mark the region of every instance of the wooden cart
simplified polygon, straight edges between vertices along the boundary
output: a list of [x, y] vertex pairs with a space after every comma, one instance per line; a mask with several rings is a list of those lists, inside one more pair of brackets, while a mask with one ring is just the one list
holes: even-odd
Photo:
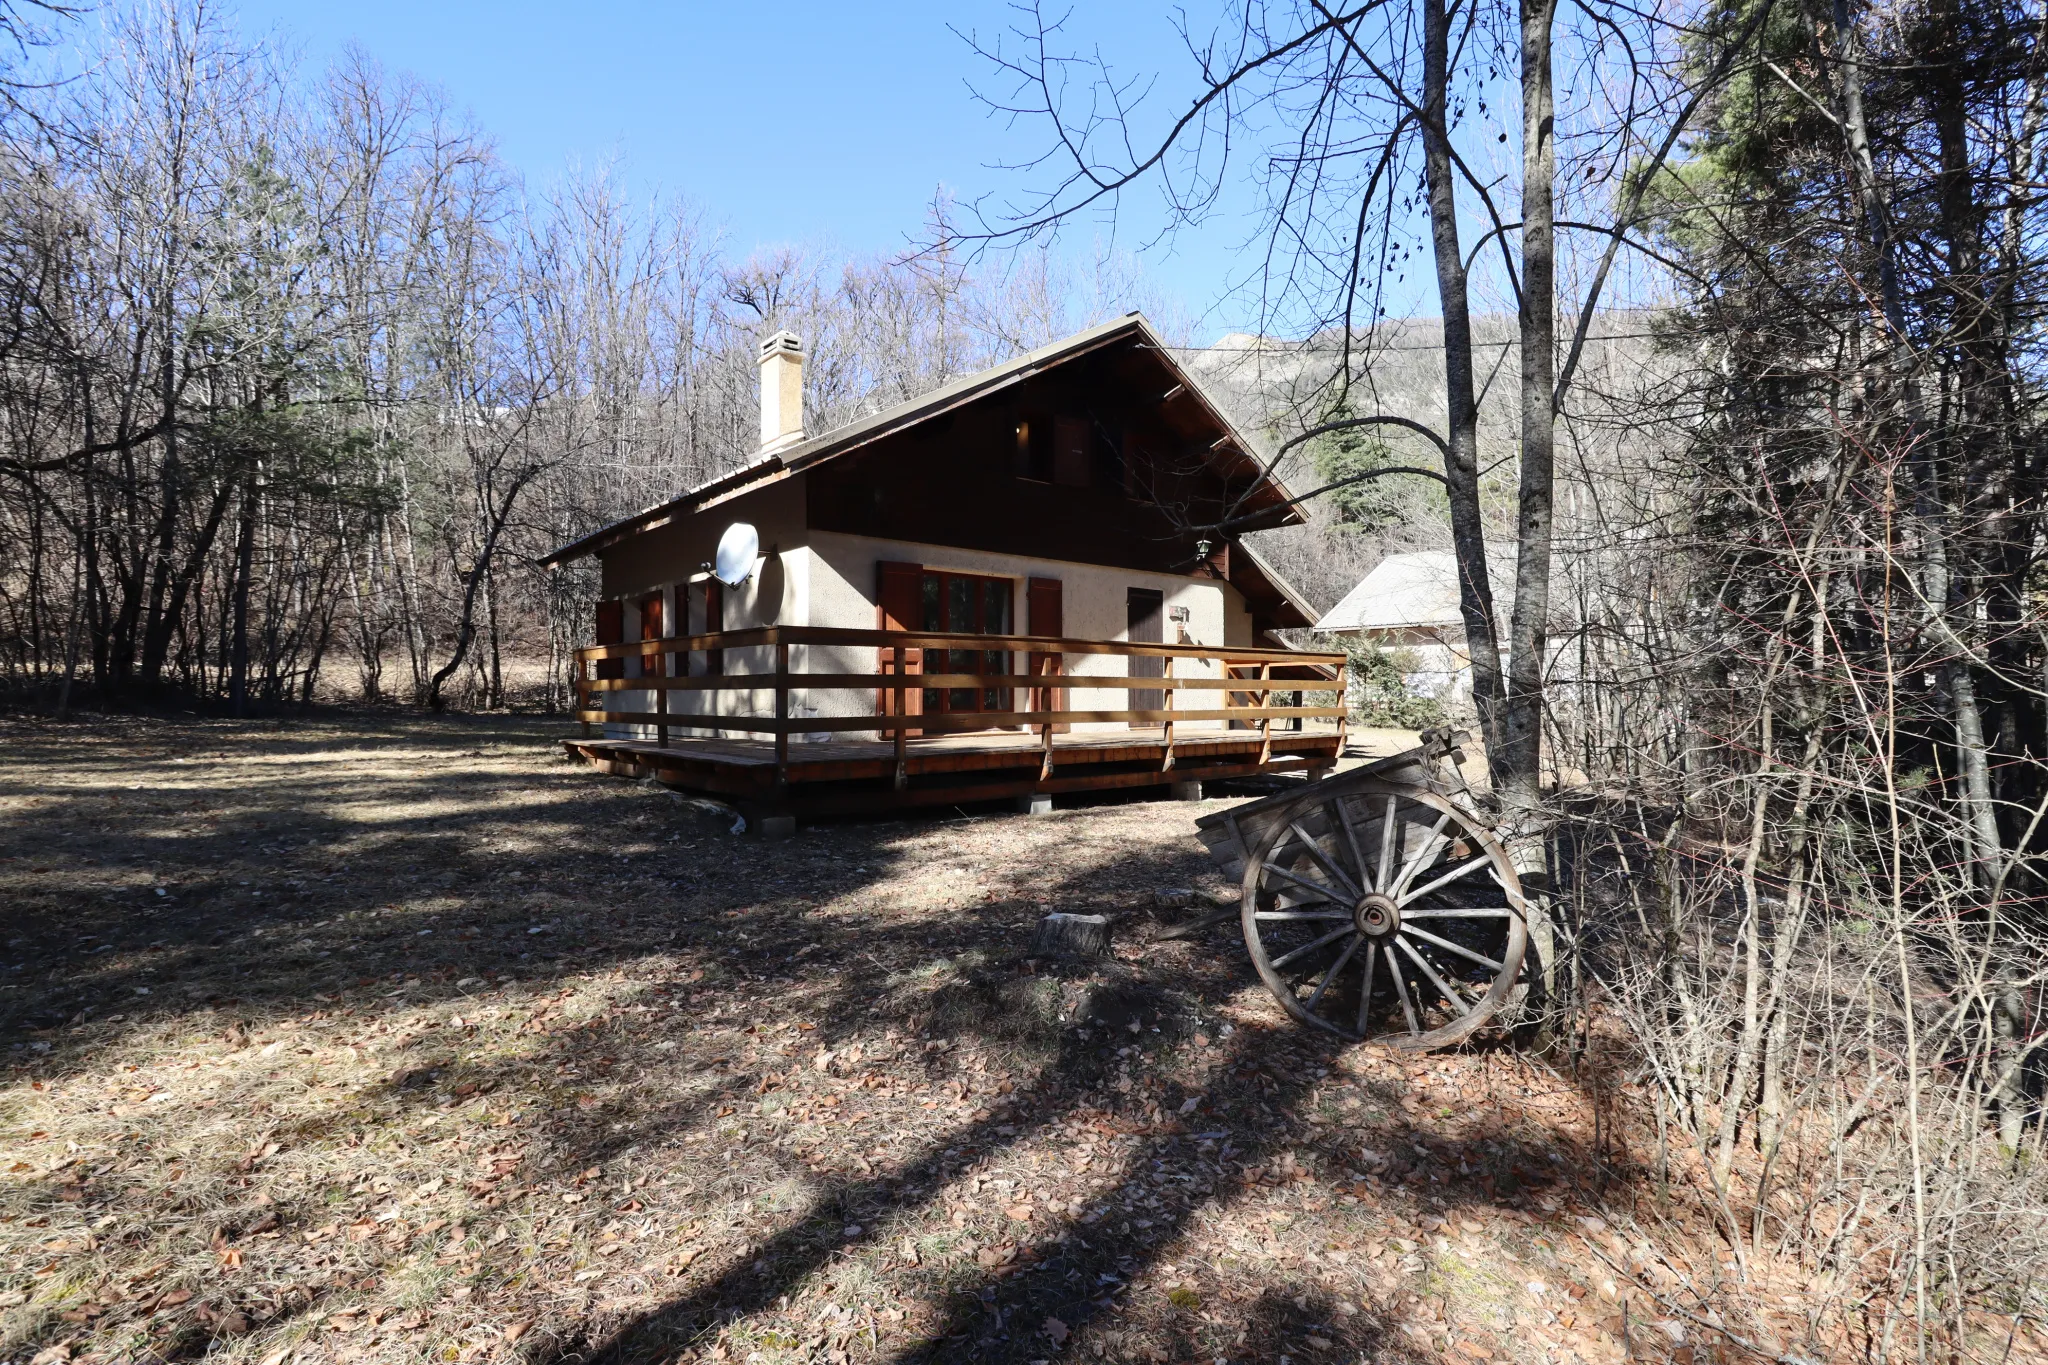
[[1480, 815], [1459, 770], [1458, 734], [1426, 731], [1421, 747], [1205, 818], [1198, 825], [1213, 860], [1243, 886], [1237, 917], [1254, 967], [1281, 1005], [1300, 1022], [1347, 1038], [1407, 1050], [1427, 1050], [1459, 1043], [1495, 1017], [1510, 1020], [1526, 1005], [1537, 980], [1527, 904], [1515, 866]]

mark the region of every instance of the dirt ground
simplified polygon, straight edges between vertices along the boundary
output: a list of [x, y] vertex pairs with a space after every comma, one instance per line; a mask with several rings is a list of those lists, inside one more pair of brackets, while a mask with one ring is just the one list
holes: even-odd
[[[1252, 977], [1232, 925], [1192, 943], [1154, 939], [1222, 888], [1193, 839], [1194, 818], [1226, 801], [1078, 805], [1041, 817], [982, 812], [826, 824], [766, 842], [665, 792], [568, 765], [543, 720], [331, 716], [287, 723], [180, 721], [0, 722], [0, 1361], [571, 1361], [1528, 1361], [1739, 1358], [1713, 1317], [1727, 1267], [1707, 1240], [1685, 1243], [1613, 1145], [1624, 1088], [1603, 1089], [1499, 1044], [1408, 1061], [1318, 1038], [1286, 1022]], [[1031, 927], [1054, 908], [1114, 916], [1117, 960], [1084, 969], [1030, 958]], [[1735, 1323], [1771, 1351], [1829, 1354], [1788, 1306]]]

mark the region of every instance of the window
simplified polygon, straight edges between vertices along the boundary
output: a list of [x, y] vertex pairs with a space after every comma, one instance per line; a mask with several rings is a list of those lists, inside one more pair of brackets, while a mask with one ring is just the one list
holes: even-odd
[[1034, 416], [1020, 419], [1015, 426], [1014, 472], [1018, 478], [1038, 482], [1051, 482], [1053, 467], [1053, 424], [1050, 419]]
[[[920, 630], [938, 633], [1007, 635], [1012, 633], [1014, 584], [1010, 579], [925, 570], [920, 578]], [[923, 714], [1011, 710], [1009, 688], [923, 688]], [[1010, 653], [998, 650], [926, 650], [922, 671], [929, 673], [1007, 674], [1010, 670]]]
[[1091, 416], [1050, 416], [1035, 414], [1018, 419], [1014, 428], [1013, 472], [1020, 479], [1069, 487], [1093, 487], [1114, 490], [1126, 489], [1128, 480], [1121, 436]]

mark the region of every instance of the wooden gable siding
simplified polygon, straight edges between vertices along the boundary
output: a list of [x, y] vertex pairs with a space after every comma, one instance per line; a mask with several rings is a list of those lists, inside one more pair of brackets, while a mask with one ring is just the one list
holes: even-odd
[[[1190, 576], [1211, 572], [1194, 563], [1196, 535], [1179, 530], [1147, 493], [1193, 520], [1213, 520], [1231, 494], [1206, 457], [1219, 433], [1186, 403], [1163, 397], [1174, 387], [1155, 358], [1125, 350], [1078, 362], [891, 437], [809, 472], [806, 516], [815, 530]], [[1019, 423], [1053, 434], [1041, 478], [1028, 477], [1029, 455], [1020, 456]], [[1080, 449], [1083, 422], [1108, 449]], [[1141, 470], [1145, 488], [1132, 487]]]

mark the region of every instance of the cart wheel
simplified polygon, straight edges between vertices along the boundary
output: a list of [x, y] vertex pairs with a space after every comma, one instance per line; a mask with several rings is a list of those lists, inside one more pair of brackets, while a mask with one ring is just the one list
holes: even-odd
[[1467, 1038], [1518, 992], [1526, 993], [1527, 909], [1517, 875], [1506, 854], [1477, 819], [1434, 792], [1377, 782], [1323, 797], [1311, 794], [1276, 818], [1273, 830], [1247, 860], [1240, 914], [1246, 944], [1261, 980], [1294, 1018], [1346, 1038], [1417, 1051], [1447, 1046]]

